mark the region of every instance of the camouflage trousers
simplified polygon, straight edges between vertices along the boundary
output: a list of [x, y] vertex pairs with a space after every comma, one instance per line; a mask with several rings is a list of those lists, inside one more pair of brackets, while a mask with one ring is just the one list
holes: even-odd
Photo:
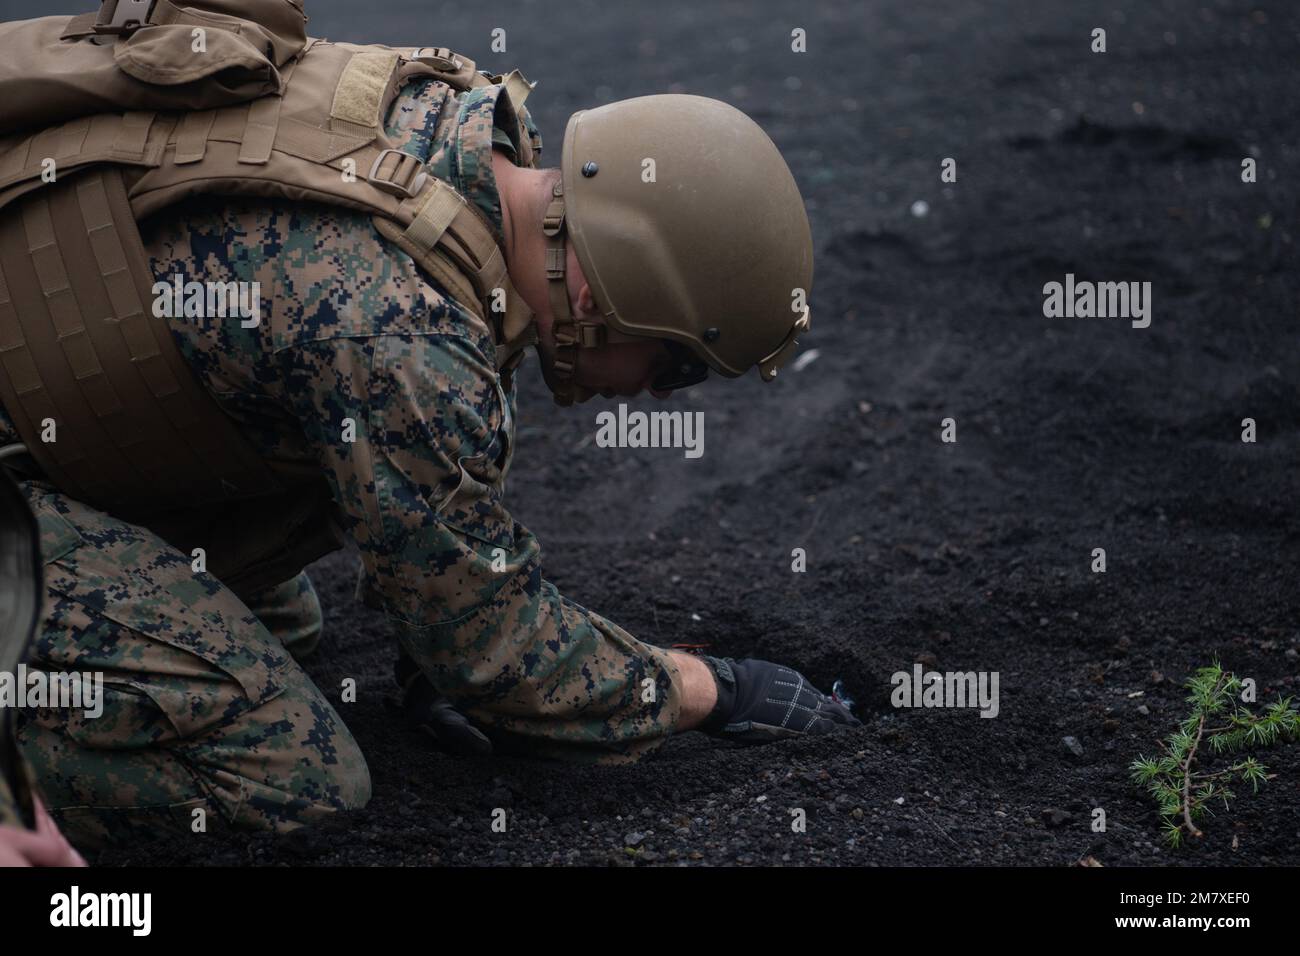
[[102, 713], [92, 717], [86, 709], [35, 707], [22, 712], [17, 740], [48, 808], [74, 844], [91, 846], [120, 841], [167, 826], [196, 830], [198, 824], [288, 830], [338, 810], [362, 807], [370, 797], [370, 776], [360, 749], [336, 711], [293, 659], [313, 647], [321, 628], [320, 606], [306, 574], [244, 602], [210, 574], [193, 571], [191, 559], [147, 530], [88, 507], [37, 481], [22, 486], [39, 522], [47, 592], [45, 617], [28, 669], [102, 674]]

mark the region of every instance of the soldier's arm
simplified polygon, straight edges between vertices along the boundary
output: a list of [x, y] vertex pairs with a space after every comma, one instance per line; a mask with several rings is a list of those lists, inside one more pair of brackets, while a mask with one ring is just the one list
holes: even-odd
[[363, 558], [366, 588], [397, 624], [399, 639], [436, 688], [474, 719], [493, 728], [532, 739], [537, 749], [568, 758], [631, 759], [658, 744], [679, 723], [683, 691], [682, 667], [670, 653], [638, 641], [616, 624], [564, 597], [542, 574], [540, 547], [532, 534], [512, 519], [503, 502], [500, 467], [512, 430], [485, 329], [445, 301], [410, 268], [397, 270], [380, 298], [402, 314], [389, 333], [298, 344], [284, 359], [299, 418], [325, 464]]

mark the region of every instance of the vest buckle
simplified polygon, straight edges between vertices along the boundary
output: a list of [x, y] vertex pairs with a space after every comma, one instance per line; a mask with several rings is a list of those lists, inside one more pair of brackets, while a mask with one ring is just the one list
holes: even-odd
[[410, 199], [418, 195], [429, 179], [423, 168], [423, 164], [417, 157], [398, 149], [389, 148], [382, 151], [375, 160], [367, 177], [367, 181], [373, 186], [381, 191], [400, 198]]
[[421, 47], [414, 51], [411, 59], [431, 66], [443, 72], [453, 73], [461, 70], [464, 64], [463, 59], [446, 47]]
[[93, 28], [95, 34], [114, 35], [123, 35], [131, 33], [141, 27], [149, 25], [156, 0], [103, 0], [99, 14]]

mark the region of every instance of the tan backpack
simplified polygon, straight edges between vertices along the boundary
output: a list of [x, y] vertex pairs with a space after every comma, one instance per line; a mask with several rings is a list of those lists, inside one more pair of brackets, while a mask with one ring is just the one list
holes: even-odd
[[[0, 25], [0, 398], [34, 459], [62, 492], [154, 529], [178, 546], [205, 545], [210, 571], [243, 593], [284, 580], [340, 543], [324, 478], [264, 462], [195, 379], [151, 303], [153, 281], [136, 222], [194, 195], [264, 196], [330, 203], [371, 214], [379, 231], [492, 330], [500, 343], [517, 339], [531, 315], [510, 284], [502, 251], [478, 208], [386, 140], [383, 121], [400, 86], [408, 77], [431, 76], [459, 90], [496, 82], [518, 126], [521, 165], [534, 165], [539, 144], [516, 113], [531, 87], [518, 73], [488, 78], [471, 61], [442, 48], [397, 49], [309, 39], [301, 0], [106, 0], [98, 13]], [[42, 422], [57, 422], [57, 442], [41, 442]], [[490, 309], [497, 289], [505, 291], [505, 315]], [[518, 359], [500, 352], [499, 365]]]

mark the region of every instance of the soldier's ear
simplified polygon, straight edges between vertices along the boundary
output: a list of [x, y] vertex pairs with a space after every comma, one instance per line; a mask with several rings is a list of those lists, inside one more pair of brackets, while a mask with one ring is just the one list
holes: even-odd
[[577, 296], [576, 303], [576, 313], [581, 317], [593, 317], [598, 315], [593, 295], [591, 291], [590, 285], [584, 282]]

